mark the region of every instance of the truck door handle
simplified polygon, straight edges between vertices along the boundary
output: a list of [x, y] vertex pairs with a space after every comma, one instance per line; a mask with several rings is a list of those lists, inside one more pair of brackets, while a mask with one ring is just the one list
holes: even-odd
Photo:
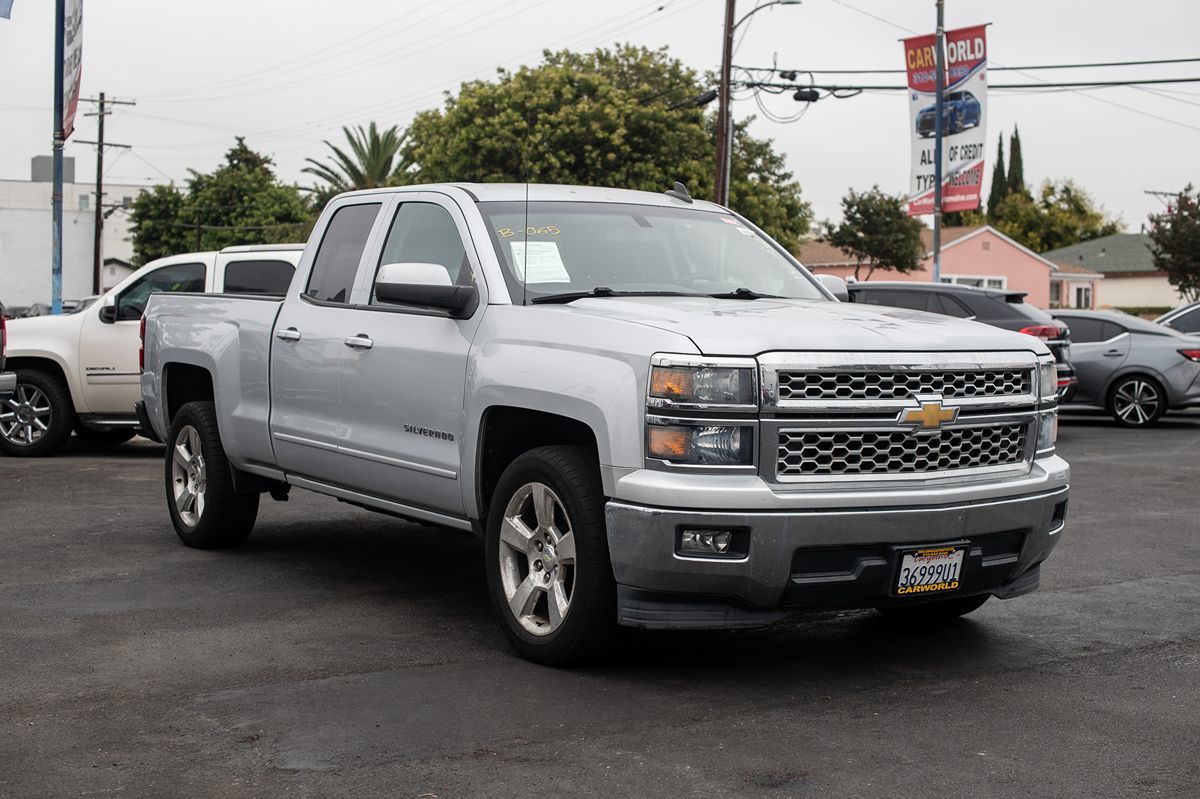
[[365, 334], [359, 334], [355, 336], [348, 337], [344, 340], [344, 344], [352, 349], [367, 350], [373, 348], [373, 340]]
[[1124, 353], [1120, 350], [1114, 349], [1110, 349], [1102, 354], [1106, 357], [1121, 357]]
[[295, 327], [290, 327], [290, 328], [279, 330], [275, 334], [278, 339], [285, 341], [293, 342], [301, 339], [301, 334]]

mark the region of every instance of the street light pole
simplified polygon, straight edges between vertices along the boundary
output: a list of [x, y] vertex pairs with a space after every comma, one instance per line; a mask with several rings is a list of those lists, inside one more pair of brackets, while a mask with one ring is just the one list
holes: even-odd
[[774, 0], [758, 5], [740, 19], [735, 21], [736, 0], [726, 0], [723, 33], [722, 59], [718, 92], [718, 110], [716, 124], [717, 139], [714, 188], [714, 201], [721, 205], [728, 205], [734, 128], [731, 109], [731, 66], [735, 29], [756, 13], [776, 5], [798, 5], [802, 0]]

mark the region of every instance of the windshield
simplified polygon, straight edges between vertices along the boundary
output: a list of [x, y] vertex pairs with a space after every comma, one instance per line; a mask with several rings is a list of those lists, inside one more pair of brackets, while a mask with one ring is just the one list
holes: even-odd
[[706, 295], [732, 293], [744, 288], [756, 294], [799, 299], [826, 299], [814, 282], [773, 243], [729, 214], [691, 209], [609, 203], [573, 202], [530, 202], [527, 209], [525, 202], [487, 202], [479, 205], [505, 273], [514, 302], [531, 302], [541, 297], [605, 288], [615, 293], [640, 292]]

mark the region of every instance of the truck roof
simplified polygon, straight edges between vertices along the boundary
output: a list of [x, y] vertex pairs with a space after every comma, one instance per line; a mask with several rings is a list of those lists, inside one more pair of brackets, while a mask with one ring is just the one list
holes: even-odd
[[726, 211], [722, 206], [706, 201], [697, 199], [690, 203], [663, 193], [605, 187], [551, 184], [495, 183], [478, 183], [456, 182], [448, 183], [425, 184], [357, 191], [338, 196], [373, 194], [426, 190], [433, 191], [455, 188], [468, 193], [478, 202], [511, 201], [525, 201], [527, 194], [530, 201], [562, 201], [619, 203], [673, 207], [688, 207], [710, 211]]
[[222, 249], [219, 253], [271, 252], [269, 251], [280, 251], [303, 250], [306, 245], [303, 243], [281, 243], [277, 244], [249, 245], [243, 245], [229, 246]]

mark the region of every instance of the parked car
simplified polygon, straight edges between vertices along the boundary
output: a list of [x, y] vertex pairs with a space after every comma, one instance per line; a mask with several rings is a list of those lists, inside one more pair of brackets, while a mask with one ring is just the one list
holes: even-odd
[[9, 368], [18, 373], [18, 412], [26, 423], [0, 434], [0, 451], [11, 456], [42, 456], [54, 453], [67, 441], [73, 429], [87, 444], [114, 445], [133, 437], [139, 428], [134, 406], [139, 398], [138, 324], [149, 296], [160, 291], [268, 294], [282, 295], [289, 284], [303, 245], [273, 245], [257, 247], [232, 247], [221, 251], [178, 255], [153, 261], [135, 272], [83, 311], [71, 314], [9, 321]]
[[[942, 109], [942, 136], [950, 136], [980, 125], [982, 118], [982, 108], [977, 98], [971, 93], [964, 90], [945, 94]], [[936, 105], [930, 105], [920, 110], [916, 120], [916, 132], [924, 139], [935, 135], [936, 116]]]
[[1041, 340], [961, 319], [837, 302], [789, 253], [743, 217], [686, 195], [568, 186], [443, 184], [343, 193], [324, 208], [285, 299], [164, 294], [150, 298], [144, 320], [143, 423], [167, 444], [164, 474], [167, 511], [178, 537], [191, 547], [234, 546], [252, 534], [262, 492], [280, 500], [295, 486], [387, 514], [474, 532], [485, 539], [485, 574], [503, 629], [518, 653], [537, 662], [558, 663], [595, 657], [612, 642], [618, 627], [737, 627], [767, 624], [796, 608], [865, 607], [928, 621], [969, 613], [992, 596], [1007, 598], [1036, 589], [1042, 563], [1063, 535], [1070, 467], [1054, 453], [1056, 362]]
[[1169, 410], [1200, 405], [1200, 337], [1188, 336], [1170, 328], [1126, 314], [1113, 312], [1064, 310], [1055, 312], [1055, 316], [1069, 325], [1073, 333], [1073, 359], [1077, 369], [1078, 387], [1071, 401], [1077, 405], [1105, 408], [1120, 425], [1135, 427], [1153, 425]]
[[1154, 320], [1159, 324], [1165, 325], [1185, 334], [1200, 334], [1200, 302], [1194, 302], [1175, 309]]
[[1050, 314], [1024, 301], [1025, 292], [978, 288], [953, 284], [890, 281], [852, 283], [847, 287], [850, 301], [924, 311], [973, 320], [1036, 337], [1046, 343], [1058, 364], [1057, 385], [1060, 399], [1066, 399], [1075, 386], [1075, 369], [1071, 361], [1071, 335], [1067, 325], [1054, 319]]
[[7, 319], [0, 313], [0, 435], [4, 429], [15, 423], [15, 403], [10, 402], [14, 394], [16, 386], [16, 377], [15, 373], [4, 371], [6, 358], [7, 334]]

